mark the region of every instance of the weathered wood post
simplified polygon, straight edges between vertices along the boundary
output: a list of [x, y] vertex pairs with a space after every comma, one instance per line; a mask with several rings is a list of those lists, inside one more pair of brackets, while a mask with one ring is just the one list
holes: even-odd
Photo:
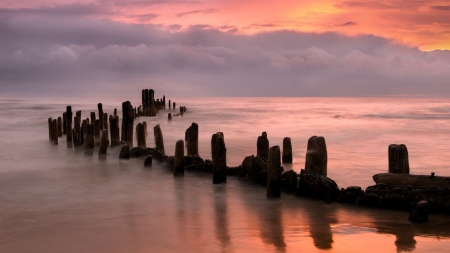
[[68, 148], [72, 148], [73, 146], [72, 129], [72, 121], [73, 117], [72, 114], [72, 110], [71, 106], [67, 106], [66, 109], [66, 134], [67, 146]]
[[86, 120], [83, 120], [82, 125], [82, 132], [81, 130], [82, 136], [82, 142], [84, 143], [86, 138], [87, 132], [88, 119], [84, 119]]
[[159, 124], [154, 127], [154, 137], [156, 145], [156, 147], [160, 149], [165, 153], [163, 137], [163, 135]]
[[[98, 106], [99, 119], [100, 127], [99, 129], [101, 130], [104, 129], [103, 126], [103, 108], [102, 103], [98, 103], [97, 107]], [[100, 136], [100, 133], [99, 134]]]
[[63, 133], [62, 126], [62, 121], [61, 117], [58, 117], [57, 124], [58, 132], [57, 130], [58, 134], [58, 137], [61, 137]]
[[280, 147], [278, 146], [272, 146], [269, 150], [268, 164], [267, 179], [267, 197], [270, 198], [280, 198], [281, 194], [281, 160]]
[[283, 147], [282, 162], [285, 163], [292, 163], [293, 160], [292, 155], [292, 149], [291, 140], [289, 137], [285, 137], [283, 140]]
[[91, 112], [90, 115], [91, 119], [90, 117], [90, 124], [94, 124], [96, 119], [96, 115], [95, 112]]
[[114, 116], [117, 116], [117, 108], [115, 108], [114, 111], [113, 115], [114, 113]]
[[409, 174], [410, 170], [409, 165], [408, 151], [406, 145], [402, 144], [396, 145], [398, 144], [391, 144], [388, 148], [389, 169], [389, 173]]
[[164, 94], [163, 97], [163, 109], [166, 109], [166, 102]]
[[177, 103], [173, 102], [173, 108], [172, 106], [173, 110], [176, 110], [176, 104]]
[[185, 138], [187, 150], [187, 155], [190, 156], [198, 156], [198, 124], [194, 122], [195, 123], [192, 123], [190, 127], [186, 130], [185, 134]]
[[145, 127], [142, 123], [138, 123], [136, 127], [136, 131], [137, 141], [138, 147], [145, 149], [146, 147], [146, 142]]
[[122, 132], [121, 141], [125, 143], [132, 147], [133, 141], [134, 124], [133, 113], [133, 108], [130, 102], [128, 101], [127, 101], [122, 103], [122, 111], [123, 115], [122, 120]]
[[327, 176], [327, 150], [325, 141], [324, 137], [320, 136], [311, 136], [308, 141], [305, 162], [305, 171], [310, 174], [315, 174], [320, 175]]
[[182, 140], [178, 140], [176, 143], [175, 153], [174, 162], [174, 176], [184, 175], [184, 166], [183, 162], [184, 156], [184, 141]]
[[145, 121], [144, 120], [142, 124], [144, 125], [145, 133], [146, 137], [148, 135], [147, 128], [147, 122]]
[[111, 143], [111, 147], [117, 146], [120, 145], [119, 130], [119, 117], [117, 116], [112, 117], [111, 115], [110, 121], [110, 125]]
[[100, 137], [101, 124], [99, 123], [102, 122], [98, 119], [96, 119], [94, 125], [94, 134], [95, 138], [99, 139]]
[[63, 122], [63, 135], [66, 134], [67, 125], [67, 121], [66, 112], [63, 112], [63, 118], [62, 116]]
[[168, 106], [169, 104], [169, 109], [171, 109], [171, 100], [169, 100]]
[[81, 110], [77, 110], [79, 111], [76, 111], [76, 117], [78, 117], [81, 121]]
[[258, 137], [257, 142], [257, 156], [264, 158], [267, 160], [268, 159], [269, 147], [269, 142], [266, 131], [265, 133], [264, 131], [261, 136]]
[[87, 124], [86, 129], [86, 133], [84, 145], [84, 150], [89, 150], [94, 148], [94, 125], [92, 124]]
[[50, 117], [48, 118], [48, 122], [49, 138], [49, 142], [52, 142], [52, 121], [53, 121], [52, 117]]
[[[54, 145], [58, 145], [58, 123], [55, 118], [50, 124], [50, 139], [52, 144]], [[51, 119], [50, 117], [49, 119]]]
[[[215, 143], [216, 142], [214, 134], [213, 133], [211, 140], [211, 161], [214, 161], [214, 157]], [[223, 132], [217, 132], [216, 134], [220, 135], [218, 136], [221, 137], [223, 140], [224, 138], [224, 136]]]
[[172, 116], [171, 113], [168, 113], [168, 120], [172, 120]]
[[108, 132], [108, 130], [107, 129], [103, 129], [101, 132], [100, 142], [99, 149], [99, 155], [106, 155], [109, 143]]
[[214, 148], [212, 152], [213, 158], [212, 157], [213, 163], [213, 184], [215, 184], [226, 183], [227, 179], [226, 155], [226, 148], [224, 140], [219, 133], [217, 133], [212, 135], [212, 138], [211, 142], [214, 143]]
[[179, 108], [180, 115], [183, 116], [183, 109], [181, 105]]
[[73, 131], [73, 139], [74, 145], [75, 147], [82, 146], [83, 144], [82, 136], [81, 135], [81, 131], [80, 118], [78, 117], [74, 117], [74, 127], [72, 131]]

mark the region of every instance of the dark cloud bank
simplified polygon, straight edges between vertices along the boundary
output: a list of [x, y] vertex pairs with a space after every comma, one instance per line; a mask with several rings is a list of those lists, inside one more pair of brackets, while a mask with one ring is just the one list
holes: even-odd
[[450, 51], [425, 52], [375, 36], [364, 36], [350, 37], [333, 33], [315, 34], [284, 31], [247, 36], [224, 32], [203, 26], [193, 27], [183, 32], [167, 32], [154, 25], [136, 25], [69, 16], [45, 17], [32, 15], [16, 17], [4, 15], [0, 20], [0, 93], [4, 95], [69, 96], [132, 94], [142, 88], [154, 88], [159, 92], [174, 96], [370, 96], [405, 95], [450, 96]]

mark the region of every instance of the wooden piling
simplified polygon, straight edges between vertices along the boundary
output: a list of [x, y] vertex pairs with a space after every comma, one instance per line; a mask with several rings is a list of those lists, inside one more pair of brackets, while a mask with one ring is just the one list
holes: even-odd
[[258, 137], [257, 142], [257, 156], [267, 159], [268, 159], [269, 147], [269, 142], [266, 131], [265, 133], [264, 131], [261, 136]]
[[57, 134], [58, 132], [58, 137], [61, 137], [63, 133], [62, 126], [62, 121], [61, 117], [58, 117], [57, 124], [57, 129], [58, 127]]
[[320, 136], [311, 136], [308, 141], [307, 149], [305, 161], [305, 170], [307, 173], [319, 175], [327, 176], [327, 150], [325, 141], [324, 137]]
[[190, 127], [186, 130], [185, 134], [185, 138], [187, 150], [187, 155], [190, 156], [198, 156], [198, 124], [194, 122], [195, 123], [192, 123]]
[[63, 118], [63, 135], [64, 135], [66, 134], [67, 124], [66, 116], [66, 112], [64, 112], [63, 115], [62, 120]]
[[66, 134], [67, 146], [68, 148], [72, 148], [73, 147], [72, 130], [72, 121], [73, 117], [72, 114], [72, 110], [71, 106], [67, 106], [66, 109]]
[[184, 141], [182, 140], [178, 140], [176, 143], [175, 153], [174, 162], [174, 176], [179, 176], [184, 174], [184, 166], [183, 162], [184, 156]]
[[80, 118], [78, 117], [74, 117], [74, 127], [72, 130], [73, 138], [73, 142], [75, 147], [82, 146], [83, 144], [83, 142], [81, 134], [81, 129]]
[[114, 111], [113, 115], [114, 113], [114, 116], [117, 116], [117, 108], [115, 108]]
[[168, 113], [168, 120], [172, 120], [172, 116], [171, 113]]
[[87, 150], [94, 149], [94, 125], [92, 124], [87, 124], [86, 129], [86, 133], [84, 145], [84, 150]]
[[99, 155], [106, 155], [109, 143], [108, 132], [108, 130], [106, 129], [105, 129], [101, 130], [100, 144], [99, 147]]
[[[98, 106], [99, 122], [100, 126], [99, 127], [100, 130], [104, 129], [103, 126], [103, 108], [102, 103], [98, 103], [97, 108]], [[100, 133], [99, 134], [100, 136]]]
[[103, 113], [103, 121], [102, 125], [103, 129], [101, 130], [105, 129], [107, 130], [109, 129], [108, 124], [108, 115], [107, 113]]
[[52, 117], [49, 117], [48, 120], [48, 124], [49, 138], [49, 142], [53, 141], [52, 140], [52, 121], [53, 121]]
[[126, 144], [128, 144], [131, 148], [133, 145], [133, 139], [134, 125], [133, 112], [133, 108], [130, 102], [128, 101], [127, 101], [122, 103], [122, 111], [123, 115], [122, 120], [122, 130], [121, 141]]
[[98, 119], [96, 119], [94, 125], [94, 134], [95, 138], [99, 139], [100, 137], [101, 126], [100, 122], [102, 122]]
[[227, 179], [226, 155], [226, 149], [224, 140], [222, 136], [218, 133], [212, 135], [212, 139], [211, 142], [213, 146], [212, 154], [213, 166], [213, 184], [215, 184], [226, 183]]
[[146, 142], [145, 127], [142, 123], [138, 123], [136, 127], [136, 134], [138, 147], [145, 149], [146, 147]]
[[154, 137], [156, 145], [156, 147], [160, 149], [165, 153], [163, 137], [163, 135], [159, 124], [154, 127]]
[[389, 173], [409, 174], [410, 170], [409, 165], [408, 151], [406, 145], [402, 144], [391, 144], [388, 148], [389, 169]]
[[144, 125], [145, 133], [146, 137], [148, 135], [147, 126], [147, 122], [145, 121], [144, 120], [142, 124]]
[[90, 124], [94, 124], [96, 119], [96, 115], [95, 112], [91, 112], [90, 115]]
[[111, 147], [114, 147], [120, 145], [119, 130], [119, 117], [117, 116], [115, 116], [110, 118], [110, 125], [111, 143]]
[[269, 150], [268, 162], [267, 181], [267, 197], [270, 198], [280, 198], [281, 194], [281, 160], [280, 147], [278, 146], [272, 146]]
[[285, 163], [292, 163], [293, 160], [292, 155], [292, 149], [291, 140], [289, 137], [285, 137], [283, 140], [283, 147], [282, 162]]
[[171, 109], [171, 100], [169, 100], [168, 106], [169, 104], [169, 109]]

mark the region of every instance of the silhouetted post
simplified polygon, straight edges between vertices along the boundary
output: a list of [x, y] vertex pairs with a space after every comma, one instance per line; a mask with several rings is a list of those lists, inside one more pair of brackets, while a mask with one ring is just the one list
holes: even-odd
[[66, 116], [66, 112], [63, 113], [63, 119], [62, 117], [63, 121], [63, 134], [66, 134], [67, 124]]
[[[104, 129], [103, 126], [103, 110], [102, 103], [98, 103], [98, 109], [100, 124], [100, 130], [103, 129]], [[100, 133], [99, 134], [100, 136]]]
[[186, 130], [185, 134], [185, 138], [187, 150], [187, 155], [190, 156], [198, 156], [198, 124], [194, 122], [195, 123], [192, 123], [190, 127]]
[[57, 124], [57, 120], [55, 119], [49, 118], [49, 135], [51, 144], [56, 145], [58, 145], [58, 135]]
[[86, 133], [84, 145], [84, 150], [94, 149], [94, 125], [92, 124], [87, 124], [86, 129]]
[[183, 140], [178, 140], [176, 143], [175, 153], [174, 162], [174, 176], [184, 175], [184, 167], [183, 163], [184, 155], [184, 144]]
[[169, 109], [171, 109], [171, 100], [169, 100], [168, 106], [169, 104]]
[[281, 195], [281, 159], [280, 147], [278, 146], [274, 146], [269, 149], [268, 165], [267, 178], [267, 197], [270, 198], [279, 198]]
[[49, 142], [52, 142], [52, 121], [53, 121], [52, 117], [50, 117], [48, 118], [48, 122], [49, 138]]
[[163, 109], [167, 109], [166, 108], [165, 96], [163, 94], [163, 100], [162, 98], [163, 105]]
[[151, 89], [149, 91], [149, 112], [150, 110], [149, 116], [156, 116], [157, 111], [156, 109], [154, 97], [154, 91], [155, 90]]
[[148, 94], [148, 90], [144, 89], [142, 91], [142, 101], [141, 99], [142, 106], [143, 116], [147, 116], [146, 111], [146, 102]]
[[102, 125], [103, 129], [107, 129], [105, 130], [109, 129], [108, 124], [108, 115], [107, 113], [103, 113], [103, 121]]
[[105, 155], [107, 152], [108, 146], [109, 144], [108, 131], [107, 129], [103, 129], [101, 132], [100, 142], [99, 149], [99, 155]]
[[173, 102], [173, 110], [176, 110], [176, 104], [177, 103]]
[[127, 101], [122, 103], [122, 111], [123, 115], [122, 120], [122, 132], [121, 141], [125, 143], [132, 147], [133, 139], [134, 125], [133, 112], [133, 108], [130, 102], [128, 101]]
[[213, 164], [213, 184], [217, 184], [224, 183], [227, 181], [226, 152], [226, 148], [225, 145], [224, 140], [219, 133], [217, 133], [212, 135], [212, 141], [211, 139], [212, 144], [214, 144], [212, 152], [213, 158], [212, 156]]
[[148, 135], [147, 128], [147, 122], [145, 121], [144, 120], [142, 124], [144, 125], [145, 133], [146, 137]]
[[87, 132], [88, 118], [84, 120], [83, 119], [82, 126], [82, 132], [81, 130], [82, 138], [82, 142], [84, 143], [86, 138]]
[[83, 144], [81, 133], [80, 117], [74, 117], [74, 122], [73, 135], [73, 139], [74, 145], [75, 147], [82, 146]]
[[168, 113], [168, 120], [172, 120], [172, 116], [171, 113]]
[[76, 111], [76, 118], [77, 116], [80, 120], [81, 122], [81, 110], [77, 110], [79, 111]]
[[293, 158], [292, 157], [292, 149], [291, 140], [289, 137], [285, 137], [283, 140], [283, 147], [282, 162], [285, 163], [292, 163]]
[[117, 116], [115, 116], [110, 118], [110, 124], [111, 142], [111, 147], [117, 146], [120, 145], [119, 130], [119, 117]]
[[136, 131], [137, 141], [138, 147], [145, 149], [146, 147], [146, 142], [145, 127], [142, 123], [138, 123], [136, 127]]
[[409, 174], [410, 169], [409, 166], [408, 151], [406, 145], [402, 144], [396, 145], [398, 144], [392, 144], [388, 146], [389, 168], [389, 173]]
[[94, 125], [94, 134], [95, 138], [100, 138], [100, 133], [101, 127], [100, 120], [98, 119], [96, 119]]
[[263, 132], [261, 136], [258, 137], [257, 142], [257, 156], [267, 159], [268, 159], [269, 147], [269, 141], [267, 137], [267, 133], [265, 132]]
[[72, 121], [73, 117], [72, 114], [72, 110], [71, 106], [67, 106], [66, 109], [66, 134], [67, 146], [68, 148], [72, 148], [73, 147], [72, 130]]
[[62, 121], [61, 117], [58, 117], [57, 124], [57, 129], [58, 127], [57, 134], [58, 132], [58, 137], [61, 137], [63, 132], [62, 131]]
[[305, 162], [305, 171], [310, 174], [313, 174], [327, 176], [327, 152], [326, 145], [324, 137], [320, 136], [312, 136], [308, 141]]
[[90, 115], [91, 119], [90, 117], [90, 124], [94, 124], [96, 119], [96, 117], [95, 112], [91, 112]]
[[163, 135], [159, 124], [154, 127], [154, 137], [156, 145], [156, 147], [160, 149], [165, 153], [163, 137]]
[[114, 111], [113, 115], [114, 113], [114, 116], [117, 116], [117, 108], [115, 108]]
[[[213, 133], [211, 140], [211, 160], [214, 161], [214, 157], [215, 143], [216, 142], [215, 138], [216, 138], [214, 134]], [[223, 132], [217, 132], [216, 134], [223, 139], [224, 139], [224, 136]]]
[[181, 105], [179, 108], [180, 115], [183, 116], [183, 109]]

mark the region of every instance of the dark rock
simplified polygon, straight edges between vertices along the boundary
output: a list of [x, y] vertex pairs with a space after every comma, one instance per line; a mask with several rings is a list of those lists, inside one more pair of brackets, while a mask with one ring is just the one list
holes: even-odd
[[282, 174], [282, 190], [288, 193], [295, 193], [297, 186], [298, 180], [298, 176], [296, 172], [292, 170], [291, 170]]
[[377, 193], [373, 192], [369, 192], [365, 191], [367, 192], [361, 197], [357, 199], [357, 205], [360, 205], [374, 207], [379, 207], [380, 205], [380, 197]]
[[153, 157], [157, 160], [161, 162], [163, 162], [167, 160], [167, 156], [165, 155], [164, 151], [160, 149], [157, 147], [156, 147], [153, 152]]
[[429, 221], [428, 220], [429, 209], [429, 205], [428, 201], [424, 200], [417, 203], [412, 210], [408, 219], [413, 222], [417, 223], [421, 223]]
[[318, 175], [314, 174], [300, 173], [300, 179], [298, 183], [298, 187], [296, 193], [297, 196], [304, 196], [323, 200], [329, 203], [337, 199], [340, 193], [340, 191], [336, 183], [331, 179], [325, 176]]
[[242, 171], [242, 167], [240, 164], [239, 166], [231, 167], [227, 167], [227, 175], [233, 176], [237, 176], [241, 175]]
[[139, 157], [144, 155], [143, 150], [141, 147], [134, 147], [130, 149], [130, 157], [133, 158]]
[[125, 159], [129, 159], [130, 157], [130, 147], [127, 145], [123, 145], [121, 148], [120, 155], [119, 153], [119, 158]]
[[341, 194], [340, 195], [337, 199], [337, 202], [341, 203], [352, 204], [356, 204], [357, 199], [363, 196], [365, 194], [364, 193], [361, 188], [362, 187], [356, 186], [350, 186], [345, 189], [341, 190]]
[[252, 169], [254, 165], [254, 156], [252, 155], [250, 156], [245, 157], [241, 165], [242, 169], [242, 176], [248, 175], [249, 177], [253, 177], [255, 176], [248, 174], [252, 172], [253, 172]]
[[145, 158], [144, 163], [144, 167], [152, 167], [152, 157], [151, 155], [147, 155]]
[[405, 196], [399, 193], [394, 193], [392, 194], [388, 194], [380, 198], [380, 207], [384, 208], [402, 210], [406, 210], [407, 208], [407, 200]]

